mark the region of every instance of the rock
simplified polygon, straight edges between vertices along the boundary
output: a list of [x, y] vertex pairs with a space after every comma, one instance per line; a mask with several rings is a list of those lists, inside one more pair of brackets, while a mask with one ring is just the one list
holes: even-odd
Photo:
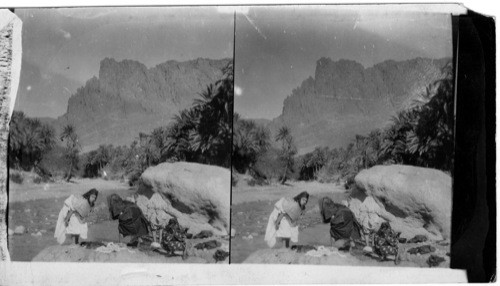
[[35, 237], [39, 237], [43, 235], [42, 234], [39, 230], [37, 233], [32, 233], [31, 235]]
[[13, 230], [9, 228], [8, 231], [8, 235], [10, 236], [14, 235], [14, 230]]
[[426, 254], [437, 251], [436, 250], [436, 248], [432, 246], [428, 245], [423, 245], [425, 246], [421, 246], [409, 249], [407, 252], [411, 254]]
[[25, 233], [26, 231], [25, 227], [21, 225], [22, 226], [19, 226], [15, 227], [14, 232], [14, 234], [16, 234], [20, 235]]
[[250, 236], [255, 237], [259, 235], [259, 234], [255, 232], [254, 232], [250, 234], [252, 235]]
[[424, 235], [416, 235], [416, 236], [412, 238], [407, 242], [410, 243], [415, 243], [426, 242], [428, 240], [426, 236]]
[[428, 263], [429, 267], [433, 267], [440, 266], [438, 265], [445, 261], [446, 260], [442, 257], [436, 255], [432, 255], [430, 256], [429, 257], [427, 261], [427, 265]]
[[372, 197], [390, 213], [396, 217], [391, 222], [391, 226], [397, 231], [402, 231], [401, 237], [409, 238], [417, 234], [425, 235], [434, 240], [441, 240], [450, 236], [451, 228], [451, 177], [443, 172], [433, 169], [401, 165], [391, 165], [387, 166], [377, 166], [363, 170], [355, 177], [355, 181], [357, 189], [367, 195]]
[[407, 242], [407, 239], [405, 238], [400, 238], [398, 239], [399, 243], [403, 243], [403, 244]]
[[189, 228], [189, 232], [194, 234], [206, 230], [212, 231], [216, 235], [230, 235], [230, 229], [229, 221], [230, 213], [230, 171], [224, 168], [193, 163], [179, 162], [174, 163], [165, 163], [149, 168], [142, 174], [141, 179], [142, 187], [163, 195], [168, 206], [168, 211], [170, 215], [176, 217], [181, 225]]
[[206, 242], [196, 244], [194, 247], [195, 249], [199, 249], [208, 250], [220, 247], [221, 245], [221, 243], [219, 241], [215, 240], [211, 240]]
[[252, 240], [253, 238], [253, 236], [251, 235], [247, 235], [249, 236], [243, 236], [242, 238], [245, 240]]
[[450, 242], [445, 240], [445, 241], [438, 242], [438, 245], [444, 246], [448, 246], [450, 243]]
[[235, 237], [236, 235], [236, 230], [233, 228], [231, 228], [231, 235], [230, 233], [231, 237]]
[[202, 231], [194, 236], [193, 235], [193, 239], [200, 239], [209, 238], [213, 236], [213, 233], [210, 231], [205, 230], [203, 231]]
[[213, 257], [217, 262], [221, 261], [225, 261], [228, 256], [229, 258], [229, 252], [224, 251], [219, 249], [219, 250], [216, 251]]

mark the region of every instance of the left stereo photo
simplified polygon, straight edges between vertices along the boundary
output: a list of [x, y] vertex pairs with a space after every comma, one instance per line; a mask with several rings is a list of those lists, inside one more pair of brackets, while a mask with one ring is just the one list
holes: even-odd
[[233, 115], [233, 70], [234, 14], [212, 7], [143, 7], [131, 8], [16, 9], [15, 13], [22, 21], [22, 65], [18, 93], [10, 124], [8, 158], [9, 177], [8, 202], [8, 247], [11, 261], [81, 262], [229, 263], [232, 119]]

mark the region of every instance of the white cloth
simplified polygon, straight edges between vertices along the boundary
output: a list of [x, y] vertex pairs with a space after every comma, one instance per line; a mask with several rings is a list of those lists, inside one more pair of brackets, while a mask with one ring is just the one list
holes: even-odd
[[166, 226], [169, 222], [172, 217], [168, 212], [170, 207], [160, 194], [154, 193], [148, 202], [147, 207], [148, 210], [147, 215], [147, 219], [150, 221], [154, 228], [162, 228]]
[[148, 200], [143, 194], [138, 196], [135, 202], [137, 206], [139, 206], [145, 217], [151, 224], [151, 225], [154, 230], [159, 229], [165, 227], [173, 216], [168, 213], [170, 207], [160, 194], [156, 193]]
[[121, 243], [116, 244], [112, 242], [108, 242], [106, 246], [102, 246], [98, 247], [95, 251], [97, 252], [109, 254], [109, 253], [122, 251], [123, 250], [127, 250], [131, 253], [135, 253], [135, 251], [128, 249], [126, 245], [120, 244]]
[[87, 239], [88, 229], [87, 223], [83, 222], [77, 215], [73, 214], [70, 219], [67, 227], [65, 224], [65, 219], [69, 211], [75, 211], [74, 206], [80, 199], [72, 195], [67, 199], [65, 200], [64, 205], [59, 214], [54, 236], [57, 240], [59, 244], [63, 244], [66, 238], [66, 234], [79, 235], [83, 239]]
[[380, 216], [381, 212], [381, 208], [371, 196], [367, 196], [363, 202], [361, 202], [357, 199], [352, 200], [349, 206], [358, 221], [363, 227], [365, 230], [374, 231], [379, 230], [380, 226], [385, 220]]
[[306, 255], [316, 257], [329, 256], [335, 254], [341, 257], [345, 258], [346, 256], [339, 253], [337, 249], [333, 248], [330, 248], [332, 249], [322, 246], [320, 246], [316, 249], [318, 250], [311, 250], [306, 253]]
[[292, 242], [297, 243], [298, 239], [299, 232], [298, 225], [293, 225], [288, 219], [284, 217], [281, 221], [277, 231], [275, 227], [275, 223], [278, 217], [281, 213], [285, 213], [283, 209], [283, 204], [286, 199], [282, 198], [276, 203], [274, 208], [269, 218], [268, 224], [266, 229], [265, 240], [269, 247], [272, 248], [276, 243], [276, 238], [290, 238]]

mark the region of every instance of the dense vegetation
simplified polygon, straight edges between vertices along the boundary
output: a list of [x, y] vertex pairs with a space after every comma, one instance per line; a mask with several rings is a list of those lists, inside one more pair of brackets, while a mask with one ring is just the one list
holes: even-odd
[[11, 121], [9, 137], [9, 153], [8, 151], [9, 166], [19, 169], [30, 170], [35, 167], [37, 167], [45, 153], [50, 151], [55, 146], [55, 131], [51, 126], [44, 124], [39, 120], [26, 117], [24, 113], [19, 111], [14, 111], [11, 118]]
[[154, 129], [150, 134], [140, 133], [137, 140], [128, 146], [102, 145], [97, 149], [85, 154], [80, 154], [81, 148], [75, 128], [69, 125], [60, 130], [58, 138], [62, 141], [62, 145], [56, 144], [56, 131], [49, 125], [25, 116], [22, 112], [15, 111], [12, 117], [9, 142], [9, 167], [29, 171], [34, 170], [42, 176], [60, 175], [67, 180], [76, 175], [91, 177], [100, 176], [127, 179], [133, 184], [146, 168], [163, 162], [184, 161], [229, 167], [239, 173], [249, 173], [257, 182], [268, 183], [273, 180], [283, 183], [290, 179], [330, 181], [350, 180], [362, 169], [379, 164], [404, 164], [434, 168], [451, 172], [453, 165], [453, 134], [454, 118], [452, 65], [448, 64], [444, 69], [444, 78], [428, 86], [425, 93], [410, 107], [399, 112], [385, 129], [374, 130], [367, 135], [356, 135], [353, 141], [347, 146], [339, 148], [319, 147], [307, 154], [299, 156], [290, 130], [284, 125], [273, 137], [267, 128], [251, 120], [243, 119], [233, 111], [233, 71], [231, 63], [224, 70], [222, 79], [206, 87], [190, 108], [183, 110], [174, 118], [171, 124]]
[[[223, 77], [206, 88], [193, 103], [191, 107], [182, 111], [176, 116], [171, 124], [154, 129], [150, 134], [140, 133], [137, 140], [128, 146], [102, 145], [97, 149], [85, 154], [80, 154], [81, 148], [75, 128], [70, 125], [64, 127], [59, 137], [65, 147], [55, 145], [55, 133], [50, 126], [42, 124], [37, 120], [26, 118], [22, 112], [15, 112], [12, 118], [9, 149], [10, 167], [18, 169], [33, 170], [39, 173], [58, 173], [64, 168], [62, 172], [66, 180], [77, 174], [86, 177], [95, 177], [99, 176], [128, 179], [131, 183], [135, 182], [146, 168], [166, 161], [188, 161], [220, 166], [228, 168], [231, 166], [231, 140], [233, 105], [233, 69], [231, 63], [223, 69]], [[50, 151], [54, 148], [62, 149], [62, 156]], [[46, 161], [46, 164], [37, 164], [41, 161]], [[61, 166], [61, 160], [67, 162]]]
[[[391, 122], [386, 128], [374, 130], [367, 135], [356, 135], [354, 139], [348, 146], [339, 148], [317, 147], [314, 151], [295, 158], [296, 150], [293, 144], [293, 139], [287, 127], [280, 129], [275, 139], [281, 143], [281, 149], [268, 148], [270, 141], [269, 131], [249, 120], [243, 120], [244, 124], [235, 124], [235, 137], [233, 141], [234, 165], [238, 172], [248, 172], [256, 178], [274, 178], [282, 182], [289, 178], [294, 178], [302, 180], [316, 180], [325, 182], [346, 180], [351, 181], [360, 170], [380, 164], [402, 164], [434, 168], [448, 172], [452, 172], [454, 148], [453, 131], [454, 123], [453, 71], [450, 63], [443, 68], [444, 77], [428, 86], [425, 92], [409, 108], [402, 110], [392, 118]], [[287, 170], [280, 174], [277, 170]]]

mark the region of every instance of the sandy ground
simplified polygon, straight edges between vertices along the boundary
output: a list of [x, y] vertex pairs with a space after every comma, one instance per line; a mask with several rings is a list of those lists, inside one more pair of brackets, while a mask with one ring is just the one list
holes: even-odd
[[[119, 242], [127, 242], [127, 240], [120, 239], [118, 231], [118, 221], [110, 220], [105, 198], [114, 192], [122, 197], [131, 196], [136, 190], [123, 182], [99, 179], [76, 179], [69, 183], [65, 182], [59, 182], [47, 184], [36, 184], [26, 181], [22, 184], [10, 183], [8, 213], [8, 227], [13, 230], [18, 226], [26, 227], [26, 233], [19, 235], [15, 234], [8, 237], [8, 244], [11, 261], [31, 261], [36, 257], [36, 261], [77, 261], [100, 262], [162, 262], [177, 263], [180, 257], [168, 257], [142, 249], [134, 253], [126, 251], [109, 255], [103, 254], [98, 255], [91, 250], [70, 247], [72, 241], [68, 238], [62, 246], [58, 246], [57, 242], [53, 236], [58, 216], [66, 198], [73, 194], [82, 194], [92, 188], [96, 188], [99, 192], [95, 210], [89, 219], [88, 241]], [[222, 243], [225, 249], [229, 249], [229, 243], [228, 239], [217, 237], [205, 239], [188, 239], [188, 255], [193, 257], [184, 262], [215, 263], [213, 255], [217, 249], [207, 250], [197, 250], [193, 247], [198, 243], [214, 239]]]
[[288, 182], [284, 185], [278, 184], [267, 186], [257, 186], [237, 185], [232, 188], [232, 204], [234, 205], [247, 202], [275, 200], [276, 201], [285, 196], [293, 197], [303, 191], [307, 191], [311, 195], [333, 195], [347, 192], [342, 185], [336, 184], [324, 184], [316, 182], [306, 182], [300, 181], [298, 182]]
[[[8, 236], [8, 242], [9, 252], [13, 261], [31, 261], [40, 251], [49, 246], [58, 244], [53, 236], [58, 216], [66, 198], [73, 194], [82, 194], [94, 187], [100, 192], [95, 206], [100, 206], [100, 211], [95, 213], [89, 228], [89, 240], [104, 238], [114, 242], [118, 240], [117, 222], [108, 221], [110, 216], [105, 210], [106, 197], [114, 192], [123, 197], [131, 195], [135, 190], [123, 182], [99, 179], [77, 179], [70, 182], [61, 182], [37, 184], [25, 181], [22, 185], [9, 181], [8, 227], [13, 230], [18, 226], [23, 226], [27, 229], [25, 234]], [[65, 243], [70, 243], [69, 238]]]
[[[394, 266], [394, 262], [380, 262], [359, 252], [351, 255], [348, 252], [346, 257], [335, 256], [321, 258], [305, 257], [305, 254], [298, 254], [290, 250], [280, 249], [284, 247], [279, 243], [273, 249], [269, 249], [264, 240], [265, 231], [269, 217], [275, 202], [284, 196], [293, 196], [306, 189], [311, 195], [309, 202], [306, 208], [306, 215], [299, 223], [300, 232], [298, 244], [320, 246], [318, 245], [330, 246], [329, 225], [321, 222], [318, 204], [319, 197], [328, 196], [338, 203], [345, 199], [349, 196], [341, 185], [300, 182], [298, 183], [293, 182], [287, 186], [281, 186], [233, 187], [232, 202], [232, 227], [236, 232], [236, 236], [231, 239], [231, 263], [271, 263], [282, 263], [286, 264], [293, 263], [368, 266]], [[428, 267], [426, 261], [430, 254], [422, 255], [411, 255], [405, 252], [410, 248], [427, 244], [421, 243], [419, 244], [400, 244], [400, 249], [402, 253], [402, 262], [398, 266], [407, 267]], [[449, 250], [449, 246], [443, 245], [432, 244], [437, 249], [435, 253], [447, 260], [438, 267], [449, 267], [449, 257], [445, 255]]]
[[9, 181], [9, 189], [8, 193], [9, 197], [9, 203], [20, 202], [43, 199], [66, 198], [73, 194], [82, 194], [91, 189], [94, 188], [106, 195], [114, 192], [118, 194], [125, 193], [131, 189], [126, 182], [115, 181], [111, 180], [105, 180], [100, 178], [98, 179], [74, 179], [69, 182], [62, 181], [51, 183], [43, 183], [37, 184], [26, 182], [19, 184]]
[[[233, 187], [232, 200], [232, 214], [231, 223], [236, 232], [236, 236], [231, 239], [231, 263], [241, 263], [254, 252], [260, 249], [267, 249], [268, 247], [264, 240], [265, 230], [267, 226], [269, 216], [273, 209], [276, 202], [283, 197], [292, 197], [303, 191], [307, 191], [310, 195], [309, 201], [306, 207], [306, 215], [299, 223], [301, 231], [306, 229], [315, 225], [322, 224], [319, 214], [318, 200], [327, 195], [335, 201], [339, 202], [347, 198], [347, 194], [345, 189], [339, 185], [335, 184], [323, 184], [315, 182], [291, 182], [286, 185], [256, 186], [252, 187], [248, 186], [239, 186]], [[299, 244], [313, 243], [322, 242], [329, 243], [329, 236], [325, 235], [307, 235], [307, 232], [300, 231], [299, 238]], [[247, 239], [250, 235], [253, 239]]]

